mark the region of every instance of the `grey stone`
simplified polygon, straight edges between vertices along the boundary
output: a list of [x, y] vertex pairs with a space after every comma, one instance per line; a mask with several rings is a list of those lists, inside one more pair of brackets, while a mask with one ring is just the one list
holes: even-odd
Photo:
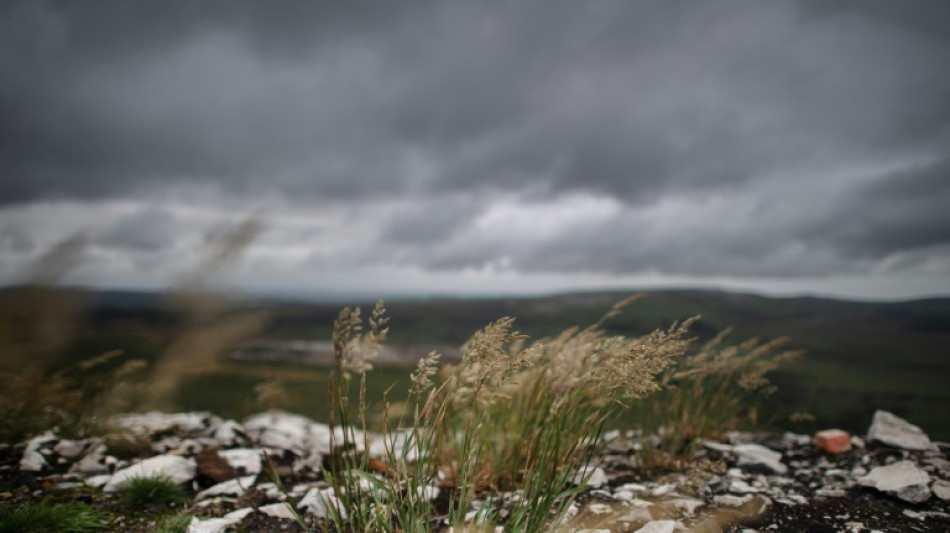
[[50, 430], [43, 434], [29, 440], [25, 448], [19, 464], [21, 470], [26, 471], [33, 471], [37, 472], [43, 470], [47, 465], [44, 455], [40, 452], [42, 447], [57, 440], [57, 438]]
[[257, 476], [252, 475], [240, 478], [237, 478], [214, 485], [203, 491], [199, 492], [196, 496], [196, 500], [201, 500], [216, 496], [239, 496], [243, 494], [256, 482]]
[[936, 480], [932, 487], [933, 494], [938, 498], [942, 500], [946, 501], [950, 500], [950, 482], [943, 480]]
[[196, 463], [193, 459], [170, 455], [159, 455], [145, 460], [115, 473], [103, 489], [106, 492], [113, 492], [133, 478], [164, 476], [169, 478], [176, 483], [186, 483], [194, 478], [196, 471]]
[[878, 410], [874, 415], [867, 437], [869, 441], [877, 441], [895, 447], [910, 450], [925, 450], [930, 449], [932, 445], [930, 439], [919, 427], [908, 422], [887, 411]]
[[930, 478], [928, 474], [909, 461], [902, 461], [891, 465], [874, 468], [868, 475], [857, 480], [859, 485], [872, 488], [911, 503], [922, 503], [930, 499], [931, 493], [929, 486]]
[[682, 524], [680, 522], [671, 520], [657, 520], [648, 523], [636, 531], [635, 533], [672, 533], [682, 528]]
[[738, 457], [737, 466], [761, 465], [775, 473], [780, 474], [786, 474], [789, 468], [781, 462], [782, 454], [764, 446], [753, 444], [739, 444], [732, 447], [732, 453]]

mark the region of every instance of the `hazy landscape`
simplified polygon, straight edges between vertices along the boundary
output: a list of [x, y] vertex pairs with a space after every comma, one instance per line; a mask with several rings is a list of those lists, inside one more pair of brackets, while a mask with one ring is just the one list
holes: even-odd
[[[771, 398], [763, 398], [761, 423], [776, 428], [792, 428], [804, 431], [833, 426], [857, 431], [876, 409], [889, 409], [925, 427], [937, 438], [950, 440], [950, 428], [944, 411], [950, 403], [950, 390], [944, 385], [950, 370], [950, 299], [940, 298], [881, 303], [809, 298], [776, 298], [716, 291], [674, 290], [652, 292], [607, 324], [610, 332], [637, 336], [693, 315], [703, 317], [691, 328], [701, 342], [732, 326], [731, 339], [790, 337], [790, 346], [806, 350], [804, 357], [770, 374], [778, 389]], [[214, 367], [182, 383], [174, 404], [180, 410], [206, 409], [229, 416], [243, 416], [263, 407], [249, 399], [256, 385], [276, 378], [288, 395], [276, 405], [325, 420], [325, 376], [332, 366], [332, 348], [328, 359], [292, 353], [269, 363], [262, 354], [251, 358], [239, 347], [259, 341], [323, 341], [328, 345], [333, 322], [344, 303], [246, 299], [235, 302], [235, 309], [267, 312], [264, 328], [217, 353]], [[516, 317], [518, 329], [534, 338], [547, 337], [573, 325], [592, 323], [627, 292], [577, 293], [530, 298], [510, 298], [399, 300], [386, 303], [392, 315], [389, 346], [394, 355], [382, 357], [380, 367], [369, 375], [376, 399], [395, 382], [394, 395], [404, 390], [417, 358], [434, 349], [444, 352], [447, 362], [459, 356], [458, 348], [477, 328], [504, 316]], [[76, 329], [77, 337], [64, 350], [58, 364], [64, 366], [113, 350], [122, 350], [125, 358], [154, 362], [185, 326], [167, 298], [152, 292], [92, 292], [79, 296], [88, 308]], [[815, 421], [792, 423], [787, 417], [796, 412], [811, 414]], [[369, 309], [373, 302], [362, 302]]]
[[597, 0], [427, 0], [319, 2], [300, 0], [4, 0], [0, 2], [0, 532], [247, 533], [685, 533], [945, 531], [950, 529], [950, 4], [945, 0]]

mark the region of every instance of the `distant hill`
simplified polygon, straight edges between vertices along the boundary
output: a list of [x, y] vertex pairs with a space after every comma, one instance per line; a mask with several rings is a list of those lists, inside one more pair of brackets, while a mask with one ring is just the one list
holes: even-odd
[[[793, 411], [806, 411], [818, 418], [813, 426], [799, 429], [835, 426], [863, 433], [875, 408], [889, 409], [919, 425], [937, 439], [950, 440], [950, 386], [950, 297], [884, 303], [848, 301], [810, 297], [776, 298], [716, 291], [669, 290], [651, 292], [606, 326], [617, 333], [644, 333], [694, 315], [703, 316], [693, 329], [702, 340], [729, 326], [735, 328], [731, 339], [791, 337], [791, 346], [808, 350], [804, 359], [775, 374], [773, 380], [780, 387], [765, 414], [779, 421]], [[630, 293], [603, 292], [566, 294], [531, 298], [451, 299], [405, 300], [389, 302], [392, 345], [457, 345], [488, 322], [503, 316], [516, 316], [518, 329], [533, 336], [551, 335], [573, 325], [587, 325], [597, 320], [612, 304]], [[90, 307], [83, 334], [76, 348], [86, 354], [121, 346], [146, 359], [161, 349], [161, 337], [177, 328], [177, 320], [160, 294], [107, 291], [88, 293], [84, 299]], [[333, 320], [342, 304], [240, 299], [242, 306], [268, 309], [274, 315], [263, 337], [271, 339], [328, 340]]]

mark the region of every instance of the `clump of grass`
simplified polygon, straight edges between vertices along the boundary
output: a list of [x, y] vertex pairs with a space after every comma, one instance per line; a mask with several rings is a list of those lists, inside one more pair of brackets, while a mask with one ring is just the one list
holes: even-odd
[[39, 533], [82, 533], [102, 530], [108, 527], [109, 519], [107, 515], [84, 504], [76, 502], [53, 503], [47, 500], [27, 503], [15, 508], [0, 510], [0, 533], [20, 533], [24, 532]]
[[154, 533], [185, 533], [190, 525], [192, 519], [192, 515], [185, 513], [178, 513], [180, 514], [166, 515], [158, 519], [155, 526]]
[[661, 461], [663, 455], [674, 459], [689, 453], [700, 439], [719, 439], [727, 432], [757, 421], [757, 403], [776, 389], [767, 378], [768, 373], [802, 356], [803, 351], [785, 348], [789, 339], [781, 338], [766, 342], [753, 338], [737, 344], [726, 344], [725, 340], [732, 330], [727, 329], [705, 344], [697, 353], [682, 357], [680, 361], [663, 373], [659, 381], [662, 392], [643, 401], [638, 410], [645, 434], [660, 436], [660, 446], [649, 451], [645, 456], [646, 463]]
[[150, 504], [167, 505], [186, 501], [190, 498], [186, 489], [166, 476], [152, 476], [148, 477], [137, 477], [131, 479], [118, 490], [118, 498], [126, 505], [130, 507], [136, 507]]
[[[333, 339], [340, 381], [330, 381], [331, 422], [341, 425], [343, 442], [333, 443], [344, 452], [331, 463], [325, 474], [333, 490], [324, 499], [331, 523], [339, 531], [388, 531], [425, 532], [433, 529], [434, 511], [425, 494], [436, 484], [449, 491], [448, 521], [460, 529], [475, 498], [485, 491], [520, 490], [503, 521], [493, 505], [482, 505], [475, 522], [502, 523], [505, 532], [537, 532], [561, 517], [583, 486], [595, 445], [610, 414], [626, 402], [658, 389], [654, 376], [687, 350], [690, 320], [636, 339], [609, 335], [600, 326], [634, 299], [618, 303], [600, 322], [586, 328], [573, 328], [552, 339], [533, 343], [513, 329], [514, 318], [502, 318], [476, 333], [463, 347], [462, 363], [444, 370], [436, 381], [438, 354], [423, 358], [412, 378], [411, 415], [394, 422], [384, 417], [386, 429], [396, 429], [386, 440], [386, 460], [382, 476], [366, 454], [357, 451], [369, 447], [360, 429], [366, 426], [365, 374], [386, 335], [384, 307], [377, 303], [364, 333], [359, 310], [344, 309], [335, 323]], [[359, 375], [358, 405], [351, 405], [351, 389], [355, 388], [354, 375]]]

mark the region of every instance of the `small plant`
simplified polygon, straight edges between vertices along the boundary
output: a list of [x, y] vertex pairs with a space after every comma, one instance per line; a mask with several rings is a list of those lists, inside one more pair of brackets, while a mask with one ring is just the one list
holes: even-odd
[[683, 357], [678, 364], [667, 369], [660, 378], [661, 392], [643, 401], [638, 412], [645, 435], [658, 435], [660, 439], [659, 447], [648, 447], [645, 460], [649, 463], [663, 462], [662, 455], [674, 460], [690, 452], [700, 439], [716, 439], [746, 423], [755, 423], [757, 415], [756, 407], [758, 400], [772, 393], [775, 388], [765, 376], [770, 372], [801, 357], [804, 351], [785, 349], [788, 339], [782, 338], [765, 343], [753, 338], [734, 345], [727, 345], [723, 342], [731, 330], [727, 329], [705, 344], [697, 353]]
[[53, 503], [47, 500], [27, 503], [15, 508], [0, 510], [0, 533], [81, 533], [97, 531], [107, 529], [109, 521], [108, 516], [84, 504], [76, 502]]
[[[374, 464], [365, 452], [369, 447], [362, 429], [366, 427], [365, 376], [387, 332], [383, 304], [378, 303], [369, 320], [369, 331], [363, 332], [359, 309], [344, 309], [335, 323], [333, 340], [339, 376], [330, 386], [331, 424], [339, 424], [342, 438], [333, 443], [337, 453], [324, 475], [331, 484], [322, 501], [335, 531], [396, 531], [420, 533], [433, 530], [435, 513], [428, 496], [437, 485], [449, 492], [447, 520], [456, 528], [463, 528], [475, 498], [487, 490], [520, 490], [520, 496], [512, 501], [504, 521], [493, 504], [482, 505], [474, 520], [481, 524], [502, 523], [504, 532], [539, 532], [562, 516], [593, 470], [587, 468], [607, 417], [623, 403], [658, 389], [653, 377], [684, 352], [690, 341], [686, 336], [691, 320], [637, 339], [607, 335], [601, 328], [603, 321], [615, 315], [635, 297], [618, 303], [602, 320], [585, 329], [573, 328], [550, 340], [527, 345], [525, 337], [512, 329], [514, 318], [502, 318], [476, 333], [463, 347], [461, 364], [444, 370], [436, 383], [438, 355], [433, 353], [422, 360], [412, 377], [411, 418], [394, 422], [384, 415], [386, 463]], [[358, 404], [351, 405], [354, 374], [359, 375]]]
[[162, 516], [157, 522], [153, 533], [185, 533], [190, 525], [192, 519], [192, 515], [184, 513], [177, 514]]
[[118, 494], [120, 500], [129, 507], [151, 504], [167, 505], [186, 501], [190, 498], [187, 490], [167, 476], [152, 476], [150, 477], [139, 477], [133, 478], [119, 489]]

